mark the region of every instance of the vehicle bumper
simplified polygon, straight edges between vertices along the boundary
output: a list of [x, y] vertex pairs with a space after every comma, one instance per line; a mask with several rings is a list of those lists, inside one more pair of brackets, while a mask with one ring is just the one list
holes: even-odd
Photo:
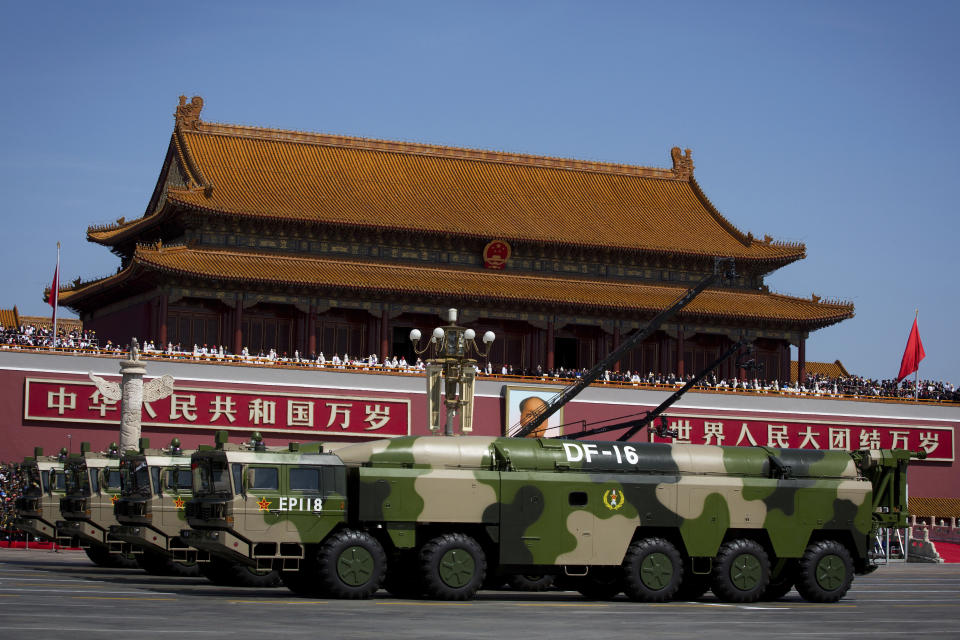
[[76, 520], [67, 520], [65, 521], [57, 521], [56, 525], [57, 531], [58, 539], [68, 539], [77, 538], [81, 547], [88, 546], [92, 543], [107, 544], [107, 531], [88, 521]]
[[57, 535], [56, 526], [39, 518], [16, 518], [13, 522], [13, 527], [32, 535], [50, 540], [56, 540]]
[[[255, 566], [256, 562], [251, 556], [251, 544], [229, 531], [221, 530], [208, 530], [186, 529], [181, 531], [180, 538], [185, 544], [204, 552], [233, 561]], [[198, 561], [203, 561], [199, 556]]]

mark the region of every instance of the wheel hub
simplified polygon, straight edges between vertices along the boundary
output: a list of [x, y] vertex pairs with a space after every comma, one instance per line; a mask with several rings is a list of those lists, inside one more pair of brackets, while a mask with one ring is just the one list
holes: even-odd
[[760, 561], [754, 555], [745, 553], [737, 556], [731, 564], [730, 577], [734, 586], [743, 591], [748, 591], [757, 587], [761, 581], [762, 575], [762, 567]]
[[356, 587], [365, 584], [373, 574], [374, 560], [370, 552], [365, 548], [358, 546], [351, 546], [344, 550], [340, 555], [337, 562], [337, 574], [345, 584]]
[[645, 586], [653, 590], [660, 590], [664, 588], [669, 584], [674, 570], [673, 563], [667, 555], [659, 552], [648, 554], [642, 561], [640, 567], [640, 579]]
[[468, 584], [473, 577], [476, 569], [474, 560], [471, 554], [462, 549], [450, 549], [440, 558], [438, 570], [441, 579], [449, 586], [453, 588], [459, 588]]
[[817, 563], [815, 575], [818, 583], [824, 590], [831, 591], [837, 589], [842, 585], [846, 577], [846, 568], [840, 557], [831, 554], [825, 556]]

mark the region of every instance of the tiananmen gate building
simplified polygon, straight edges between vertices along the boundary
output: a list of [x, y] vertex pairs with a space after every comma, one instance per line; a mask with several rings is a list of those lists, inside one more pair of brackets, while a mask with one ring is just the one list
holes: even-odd
[[[853, 316], [853, 304], [771, 293], [763, 277], [805, 255], [805, 246], [742, 233], [715, 208], [696, 182], [690, 150], [671, 149], [672, 167], [654, 168], [213, 123], [201, 120], [202, 98], [181, 99], [156, 186], [143, 216], [89, 229], [87, 239], [110, 248], [122, 261], [117, 274], [76, 284], [60, 293], [60, 303], [78, 311], [85, 327], [122, 344], [134, 336], [183, 346], [224, 344], [235, 353], [273, 349], [291, 354], [410, 355], [409, 330], [441, 324], [439, 313], [450, 306], [461, 310], [460, 322], [498, 335], [490, 360], [522, 370], [589, 367], [614, 348], [623, 336], [644, 325], [714, 267], [714, 257], [733, 257], [738, 275], [733, 284], [711, 288], [620, 363], [623, 369], [688, 375], [702, 368], [743, 335], [753, 342], [762, 378], [790, 379], [790, 345], [798, 345], [802, 372], [808, 333]], [[737, 376], [730, 360], [719, 373]]]

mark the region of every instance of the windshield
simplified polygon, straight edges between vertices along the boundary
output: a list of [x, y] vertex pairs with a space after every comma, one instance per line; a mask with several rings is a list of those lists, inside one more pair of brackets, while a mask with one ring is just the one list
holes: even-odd
[[150, 470], [144, 457], [124, 458], [120, 464], [120, 470], [121, 492], [123, 496], [147, 496], [151, 495]]
[[[61, 493], [65, 491], [65, 477], [63, 471], [58, 469], [50, 469], [49, 476], [45, 476], [44, 488], [48, 492], [54, 492]], [[45, 475], [48, 472], [44, 472]]]
[[88, 477], [86, 464], [83, 462], [67, 464], [64, 469], [66, 490], [68, 494], [75, 495], [90, 496], [90, 486]]
[[173, 492], [190, 492], [192, 485], [192, 475], [190, 469], [184, 465], [166, 469], [166, 485], [169, 490]]
[[194, 495], [199, 496], [215, 494], [230, 494], [231, 490], [230, 476], [227, 465], [226, 460], [203, 457], [194, 460], [191, 465], [193, 473], [193, 489]]
[[41, 480], [41, 475], [38, 466], [34, 464], [30, 464], [21, 466], [22, 479], [24, 490], [24, 495], [28, 497], [36, 497], [41, 495], [43, 491]]

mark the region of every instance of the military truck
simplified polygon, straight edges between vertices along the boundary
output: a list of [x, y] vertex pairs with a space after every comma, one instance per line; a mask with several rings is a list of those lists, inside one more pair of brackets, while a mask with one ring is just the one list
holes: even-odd
[[60, 511], [64, 519], [56, 522], [58, 544], [65, 546], [78, 546], [84, 549], [94, 563], [103, 566], [132, 568], [137, 566], [128, 544], [109, 535], [109, 527], [118, 523], [114, 517], [113, 505], [119, 498], [121, 487], [121, 476], [119, 468], [120, 452], [116, 443], [112, 443], [107, 452], [92, 452], [88, 442], [81, 442], [81, 452], [70, 454], [64, 462], [64, 469], [66, 493], [60, 502]]
[[[179, 438], [173, 438], [168, 449], [149, 449], [149, 439], [141, 437], [139, 450], [124, 452], [119, 461], [121, 487], [120, 496], [113, 506], [116, 519], [120, 524], [110, 526], [109, 531], [111, 537], [128, 544], [138, 565], [148, 573], [160, 575], [198, 576], [199, 572], [194, 552], [179, 540], [179, 532], [185, 523], [185, 506], [192, 496], [189, 457], [192, 451], [182, 452]], [[174, 561], [174, 551], [183, 551], [183, 561]]]
[[291, 445], [285, 450], [227, 443], [225, 433], [218, 433], [216, 448], [203, 447], [192, 456], [194, 499], [188, 503], [184, 541], [217, 557], [282, 571], [283, 582], [297, 594], [365, 599], [383, 585], [394, 594], [448, 600], [471, 599], [489, 573], [554, 575], [589, 598], [606, 599], [623, 592], [632, 600], [653, 602], [697, 598], [710, 589], [722, 601], [743, 602], [779, 598], [795, 586], [802, 597], [817, 603], [842, 599], [855, 576], [876, 568], [870, 552], [872, 536], [881, 527], [906, 526], [906, 471], [911, 452], [895, 450], [853, 452], [697, 445], [484, 437], [403, 437], [355, 444], [324, 452], [322, 445]]
[[149, 449], [149, 439], [141, 437], [139, 450], [125, 452], [118, 463], [121, 475], [121, 496], [114, 505], [114, 512], [119, 524], [110, 526], [110, 536], [130, 545], [138, 565], [150, 574], [189, 576], [205, 575], [215, 583], [232, 586], [279, 586], [279, 572], [271, 571], [259, 572], [244, 565], [228, 565], [203, 553], [198, 560], [198, 551], [183, 543], [179, 535], [186, 523], [186, 505], [192, 497], [192, 474], [190, 468], [190, 455], [194, 452], [181, 450], [179, 438], [173, 438], [168, 449]]
[[13, 527], [44, 540], [56, 541], [56, 523], [60, 516], [60, 501], [65, 492], [64, 460], [68, 457], [66, 448], [61, 449], [58, 456], [44, 456], [42, 447], [35, 447], [33, 457], [25, 457], [20, 467], [23, 494], [15, 500], [16, 517], [13, 523]]

